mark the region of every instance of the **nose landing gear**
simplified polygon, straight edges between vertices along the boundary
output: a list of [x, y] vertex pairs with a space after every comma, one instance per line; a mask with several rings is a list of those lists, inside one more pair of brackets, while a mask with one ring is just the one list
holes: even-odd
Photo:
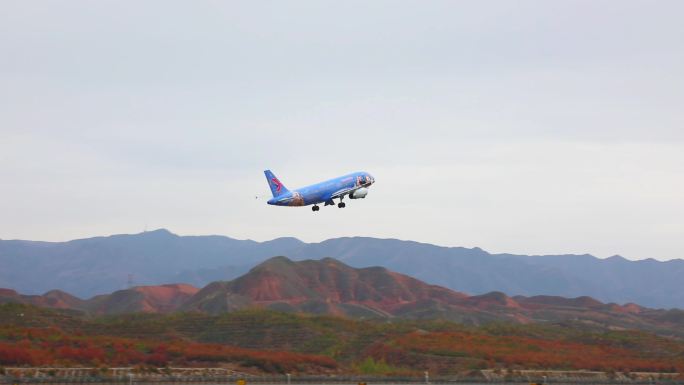
[[312, 206], [312, 211], [319, 211], [320, 207], [316, 205]]

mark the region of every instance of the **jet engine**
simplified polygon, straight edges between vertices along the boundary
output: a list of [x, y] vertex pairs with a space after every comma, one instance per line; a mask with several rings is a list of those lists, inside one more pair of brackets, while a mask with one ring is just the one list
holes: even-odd
[[356, 190], [349, 194], [350, 199], [358, 199], [365, 198], [368, 193], [368, 189], [364, 187], [363, 187]]

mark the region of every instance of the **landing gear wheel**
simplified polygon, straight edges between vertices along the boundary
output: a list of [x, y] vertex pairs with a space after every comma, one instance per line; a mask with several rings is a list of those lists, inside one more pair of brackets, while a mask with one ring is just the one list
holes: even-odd
[[320, 207], [316, 205], [312, 206], [312, 211], [319, 211]]
[[339, 208], [343, 208], [347, 205], [343, 202], [339, 202], [341, 203], [338, 203], [338, 206]]

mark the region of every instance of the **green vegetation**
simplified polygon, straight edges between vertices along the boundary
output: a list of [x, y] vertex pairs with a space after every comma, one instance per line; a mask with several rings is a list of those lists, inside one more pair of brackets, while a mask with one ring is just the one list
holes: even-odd
[[376, 360], [371, 357], [368, 357], [355, 367], [359, 373], [370, 375], [381, 375], [392, 374], [396, 373], [401, 370], [396, 368], [392, 367], [386, 363], [384, 359]]
[[438, 320], [357, 320], [327, 316], [316, 316], [252, 309], [213, 316], [199, 313], [149, 314], [130, 314], [115, 316], [91, 317], [81, 313], [36, 308], [28, 305], [0, 304], [0, 366], [53, 364], [80, 366], [148, 365], [158, 367], [173, 365], [208, 366], [229, 365], [251, 371], [271, 373], [321, 373], [336, 372], [381, 375], [420, 375], [425, 369], [436, 375], [459, 373], [482, 369], [542, 369], [622, 371], [684, 371], [684, 342], [644, 332], [603, 330], [580, 323], [536, 324], [529, 325], [494, 323], [479, 327]]

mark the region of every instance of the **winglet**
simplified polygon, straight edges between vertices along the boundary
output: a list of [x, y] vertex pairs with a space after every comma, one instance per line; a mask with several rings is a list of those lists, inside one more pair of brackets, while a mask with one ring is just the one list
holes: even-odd
[[279, 180], [270, 170], [265, 170], [264, 173], [274, 198], [277, 197], [285, 193], [290, 192]]

